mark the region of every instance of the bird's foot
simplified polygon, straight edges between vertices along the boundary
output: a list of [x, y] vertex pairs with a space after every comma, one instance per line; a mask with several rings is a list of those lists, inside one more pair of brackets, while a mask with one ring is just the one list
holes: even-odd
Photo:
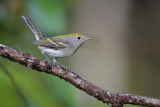
[[57, 62], [54, 62], [55, 65], [58, 65], [62, 68], [64, 68], [70, 71], [70, 69], [63, 65]]
[[61, 64], [56, 61], [57, 58], [55, 57], [53, 60], [54, 64], [57, 65], [55, 64], [59, 65], [64, 68], [70, 71], [70, 69], [69, 69], [65, 66]]
[[49, 65], [52, 66], [52, 63], [48, 60], [46, 60]]

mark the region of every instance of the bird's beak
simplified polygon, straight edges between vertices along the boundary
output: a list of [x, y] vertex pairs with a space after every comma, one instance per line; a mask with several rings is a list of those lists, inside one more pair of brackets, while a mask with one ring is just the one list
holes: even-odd
[[86, 40], [91, 40], [93, 38], [89, 37], [86, 37]]

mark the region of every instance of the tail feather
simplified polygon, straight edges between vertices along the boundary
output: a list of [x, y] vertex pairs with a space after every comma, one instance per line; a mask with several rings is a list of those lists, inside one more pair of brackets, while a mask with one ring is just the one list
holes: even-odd
[[40, 31], [36, 26], [31, 20], [30, 18], [25, 15], [20, 16], [23, 18], [25, 22], [35, 35], [36, 39], [36, 40], [45, 39], [46, 38]]

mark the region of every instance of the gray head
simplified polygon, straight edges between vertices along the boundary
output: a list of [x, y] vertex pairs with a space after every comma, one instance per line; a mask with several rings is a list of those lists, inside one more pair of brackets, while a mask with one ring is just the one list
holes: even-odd
[[[86, 37], [85, 35], [78, 33], [71, 33], [73, 34], [62, 35], [65, 36], [67, 41], [68, 41], [76, 46], [80, 46], [82, 44], [87, 40], [88, 40], [92, 39], [90, 37]], [[66, 36], [67, 36], [67, 37], [66, 38]]]

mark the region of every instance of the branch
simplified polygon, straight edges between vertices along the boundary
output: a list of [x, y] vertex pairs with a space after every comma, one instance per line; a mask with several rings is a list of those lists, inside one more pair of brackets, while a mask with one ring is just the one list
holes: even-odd
[[100, 87], [94, 85], [86, 80], [85, 80], [75, 73], [66, 68], [59, 64], [53, 64], [52, 67], [48, 65], [48, 63], [44, 60], [38, 59], [27, 53], [24, 53], [20, 51], [16, 50], [0, 44], [0, 56], [1, 56], [10, 60], [13, 61], [17, 62], [28, 67], [36, 70], [40, 72], [44, 72], [58, 77], [67, 81], [76, 87], [95, 98], [103, 102], [108, 104], [112, 107], [123, 107], [124, 104], [131, 104], [136, 105], [149, 106], [160, 107], [160, 99], [153, 98], [142, 96], [134, 95], [130, 94], [112, 93], [109, 92], [100, 88]]

